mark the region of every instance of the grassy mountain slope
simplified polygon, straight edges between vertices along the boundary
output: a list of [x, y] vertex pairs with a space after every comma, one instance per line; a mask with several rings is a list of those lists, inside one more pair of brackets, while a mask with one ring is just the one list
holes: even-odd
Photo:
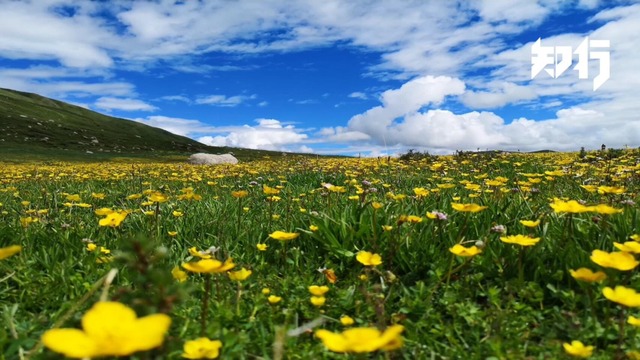
[[280, 156], [281, 152], [260, 151], [245, 149], [207, 146], [191, 139], [133, 121], [111, 117], [80, 107], [34, 94], [0, 88], [0, 161], [43, 160], [74, 160], [97, 161], [123, 157], [145, 159], [183, 160], [189, 155], [196, 152], [219, 153], [231, 152], [242, 161], [267, 155]]

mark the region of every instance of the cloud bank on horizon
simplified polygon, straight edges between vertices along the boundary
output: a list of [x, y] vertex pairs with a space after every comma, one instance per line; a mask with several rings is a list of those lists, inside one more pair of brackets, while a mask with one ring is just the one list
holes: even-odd
[[[154, 126], [212, 145], [304, 152], [375, 155], [400, 152], [411, 148], [438, 153], [479, 149], [572, 151], [585, 148], [640, 146], [640, 102], [637, 98], [640, 80], [640, 2], [584, 0], [442, 1], [363, 2], [359, 1], [267, 0], [256, 2], [193, 1], [142, 1], [94, 2], [79, 0], [0, 1], [0, 87], [34, 92]], [[598, 60], [588, 60], [589, 79], [580, 79], [576, 70], [577, 54], [570, 68], [555, 79], [544, 71], [531, 80], [531, 47], [540, 37], [544, 46], [570, 46], [574, 50], [587, 38], [610, 41], [610, 78], [594, 92], [593, 79], [600, 71]]]

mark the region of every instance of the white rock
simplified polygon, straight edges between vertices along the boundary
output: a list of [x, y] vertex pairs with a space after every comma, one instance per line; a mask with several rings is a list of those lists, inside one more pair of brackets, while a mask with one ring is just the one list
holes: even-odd
[[237, 158], [230, 154], [225, 154], [219, 155], [203, 153], [197, 153], [190, 156], [188, 161], [192, 164], [201, 165], [224, 164], [237, 164], [238, 162]]

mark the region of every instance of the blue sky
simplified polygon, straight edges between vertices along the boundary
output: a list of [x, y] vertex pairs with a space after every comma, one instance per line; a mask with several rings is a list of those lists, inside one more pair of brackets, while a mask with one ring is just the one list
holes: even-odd
[[[640, 106], [636, 93], [640, 83], [640, 1], [567, 0], [405, 1], [176, 1], [121, 1], [117, 2], [42, 0], [0, 1], [0, 87], [33, 92], [83, 106], [96, 111], [160, 127], [208, 144], [288, 151], [361, 155], [397, 154], [411, 148], [440, 154], [479, 149], [576, 151], [582, 146], [593, 150], [605, 142], [609, 147], [640, 146]], [[574, 51], [588, 35], [591, 40], [609, 40], [610, 78], [594, 92], [593, 79], [600, 72], [598, 60], [589, 60], [589, 79], [580, 79], [573, 67], [555, 79], [543, 72], [531, 79], [531, 45], [540, 37], [544, 46], [570, 46]]]

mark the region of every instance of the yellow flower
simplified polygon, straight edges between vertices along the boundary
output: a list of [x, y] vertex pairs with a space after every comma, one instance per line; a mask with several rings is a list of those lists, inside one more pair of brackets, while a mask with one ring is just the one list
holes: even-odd
[[577, 270], [570, 270], [570, 273], [573, 278], [580, 281], [589, 282], [598, 282], [602, 281], [607, 278], [606, 274], [602, 271], [594, 272], [587, 268], [580, 268]]
[[103, 216], [110, 214], [114, 212], [115, 211], [109, 208], [101, 208], [94, 211], [94, 212], [96, 215]]
[[529, 220], [520, 220], [520, 222], [523, 226], [533, 228], [539, 225], [540, 224], [540, 220], [539, 219], [535, 221]]
[[272, 295], [271, 294], [268, 298], [268, 302], [271, 304], [275, 304], [279, 303], [282, 299], [283, 298], [278, 296]]
[[389, 225], [382, 225], [382, 227], [383, 231], [387, 231], [388, 232], [392, 230], [393, 228], [393, 226]]
[[624, 252], [634, 253], [636, 254], [640, 254], [640, 243], [635, 241], [628, 241], [623, 244], [615, 242], [614, 241], [614, 246], [620, 250]]
[[183, 212], [179, 211], [173, 211], [172, 214], [174, 217], [181, 217], [185, 214]]
[[609, 253], [604, 251], [598, 250], [593, 250], [590, 259], [595, 263], [603, 267], [612, 268], [622, 271], [628, 271], [633, 269], [639, 265], [640, 263], [636, 260], [632, 254], [625, 252], [617, 252]]
[[125, 211], [121, 211], [117, 212], [114, 212], [109, 214], [104, 218], [99, 220], [99, 225], [102, 226], [114, 227], [118, 227], [127, 216], [129, 214]]
[[627, 323], [636, 327], [640, 327], [640, 319], [633, 316], [629, 316], [627, 320]]
[[276, 231], [268, 235], [272, 238], [276, 240], [285, 241], [292, 240], [296, 238], [301, 234], [297, 233], [290, 233], [282, 231]]
[[423, 220], [423, 218], [418, 216], [412, 215], [410, 215], [406, 217], [406, 221], [410, 223], [421, 223]]
[[640, 242], [640, 234], [634, 234], [630, 236], [630, 240], [631, 239], [635, 241]]
[[343, 315], [340, 317], [340, 321], [343, 326], [349, 326], [354, 324], [354, 319], [347, 315]]
[[182, 282], [186, 281], [188, 276], [186, 272], [181, 270], [180, 267], [176, 266], [172, 269], [171, 273], [174, 279], [180, 282]]
[[487, 206], [482, 206], [472, 203], [467, 204], [455, 203], [451, 203], [452, 208], [455, 210], [462, 212], [471, 212], [473, 213], [481, 211], [487, 208]]
[[97, 249], [97, 245], [94, 243], [88, 243], [86, 249], [88, 250], [86, 251], [92, 252], [96, 250]]
[[591, 206], [592, 211], [594, 211], [600, 214], [605, 214], [609, 215], [611, 214], [622, 213], [624, 209], [617, 209], [611, 206], [604, 204], [598, 204], [600, 205]]
[[176, 231], [168, 231], [168, 235], [172, 237], [173, 237], [177, 236], [178, 232]]
[[403, 341], [400, 335], [405, 328], [401, 325], [394, 325], [389, 327], [383, 332], [373, 327], [352, 328], [340, 333], [335, 333], [322, 329], [316, 331], [315, 336], [319, 338], [327, 348], [331, 351], [343, 353], [349, 352], [358, 353], [367, 353], [379, 350], [385, 351], [398, 349], [402, 346]]
[[205, 251], [198, 251], [196, 247], [192, 247], [188, 249], [191, 256], [196, 257], [203, 259], [210, 259], [213, 257], [212, 256], [209, 252]]
[[79, 194], [70, 194], [66, 196], [66, 200], [72, 202], [80, 202], [81, 200], [81, 198]]
[[270, 187], [265, 184], [263, 184], [263, 193], [266, 195], [276, 195], [280, 193], [280, 190]]
[[522, 235], [518, 234], [520, 235], [513, 235], [504, 237], [500, 237], [500, 240], [506, 243], [517, 244], [523, 246], [532, 246], [536, 244], [540, 241], [540, 238], [533, 238]]
[[189, 271], [199, 273], [220, 273], [225, 272], [232, 269], [235, 265], [230, 257], [224, 263], [218, 260], [212, 259], [206, 259], [200, 260], [196, 262], [184, 263], [182, 265], [183, 268]]
[[423, 197], [428, 195], [429, 194], [429, 190], [419, 187], [421, 188], [415, 188], [413, 189], [414, 193], [417, 197]]
[[565, 201], [555, 198], [553, 202], [549, 206], [557, 213], [561, 213], [565, 212], [572, 213], [579, 213], [588, 212], [592, 210], [592, 208], [579, 203], [575, 200]]
[[359, 251], [356, 257], [357, 261], [366, 266], [376, 266], [381, 264], [382, 262], [381, 256], [378, 254], [371, 253], [366, 251]]
[[230, 194], [234, 197], [237, 198], [242, 198], [248, 196], [248, 191], [244, 190], [239, 190], [241, 191], [234, 191]]
[[309, 229], [314, 232], [318, 230], [319, 228], [318, 226], [314, 225], [310, 225], [310, 228]]
[[182, 357], [189, 359], [216, 359], [219, 355], [219, 351], [222, 346], [222, 342], [219, 340], [211, 340], [205, 337], [201, 337], [194, 340], [186, 341], [183, 347], [183, 352]]
[[630, 288], [627, 288], [623, 286], [616, 286], [614, 290], [609, 287], [605, 287], [602, 291], [604, 296], [609, 300], [628, 307], [640, 307], [640, 294], [636, 293], [636, 291]]
[[266, 244], [260, 243], [256, 245], [256, 246], [259, 251], [266, 251], [268, 247], [268, 245]]
[[104, 356], [127, 356], [139, 351], [146, 351], [162, 345], [166, 333], [171, 323], [171, 318], [165, 314], [156, 314], [138, 318], [133, 310], [125, 305], [117, 302], [98, 302], [82, 317], [82, 330], [68, 328], [47, 330], [42, 336], [42, 340], [45, 346], [54, 351], [72, 358], [90, 358]]
[[468, 247], [470, 248], [465, 247], [460, 244], [455, 245], [449, 249], [450, 252], [458, 256], [467, 257], [472, 257], [482, 252], [482, 250], [476, 246]]
[[585, 346], [582, 342], [573, 340], [571, 344], [567, 343], [563, 343], [563, 347], [566, 353], [572, 356], [586, 358], [591, 356], [594, 350], [594, 346]]
[[269, 295], [270, 293], [270, 289], [268, 288], [263, 288], [261, 291], [263, 295]]
[[0, 260], [6, 259], [7, 258], [21, 251], [22, 247], [19, 245], [11, 245], [13, 246], [3, 247], [5, 248], [0, 248]]
[[312, 285], [308, 287], [309, 292], [313, 295], [316, 296], [322, 296], [329, 291], [329, 287], [327, 286], [322, 286]]
[[236, 281], [243, 281], [247, 279], [252, 273], [252, 271], [244, 268], [241, 268], [240, 270], [228, 273], [230, 279]]
[[377, 210], [383, 207], [383, 204], [379, 202], [375, 202], [371, 203], [372, 207], [376, 210]]
[[168, 196], [159, 192], [154, 192], [148, 196], [149, 201], [156, 203], [163, 203], [167, 201], [168, 201]]
[[314, 306], [319, 307], [323, 306], [325, 304], [326, 300], [327, 299], [323, 296], [312, 296], [310, 299], [310, 301]]
[[600, 186], [596, 189], [599, 194], [622, 194], [627, 190], [623, 187], [601, 186]]
[[97, 199], [104, 199], [106, 195], [103, 193], [93, 193], [91, 194], [92, 198]]

